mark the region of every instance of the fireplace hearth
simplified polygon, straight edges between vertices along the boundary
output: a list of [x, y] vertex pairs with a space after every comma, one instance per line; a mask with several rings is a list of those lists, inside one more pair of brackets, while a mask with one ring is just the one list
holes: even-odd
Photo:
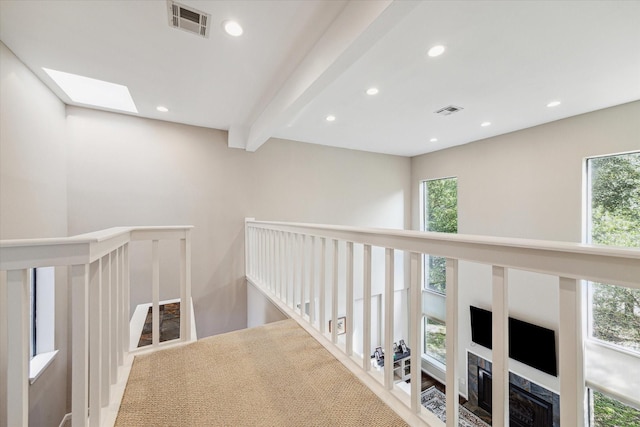
[[[511, 427], [560, 427], [559, 406], [559, 395], [535, 383], [512, 372], [509, 372], [509, 381], [510, 385], [509, 396], [509, 419]], [[479, 414], [483, 413], [489, 416], [492, 411], [492, 363], [469, 351], [468, 356], [468, 398], [469, 408]]]
[[[521, 388], [511, 383], [509, 389], [509, 422], [511, 427], [553, 427], [552, 414], [552, 404], [543, 400]], [[478, 366], [478, 406], [490, 413], [492, 412], [492, 374]]]

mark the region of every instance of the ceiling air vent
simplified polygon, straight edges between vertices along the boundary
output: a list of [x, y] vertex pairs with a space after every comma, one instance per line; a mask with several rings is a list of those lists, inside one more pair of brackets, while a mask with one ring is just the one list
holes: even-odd
[[445, 116], [453, 114], [462, 110], [464, 108], [451, 105], [440, 109], [434, 112], [437, 114]]
[[174, 28], [178, 28], [203, 37], [208, 38], [209, 34], [209, 29], [210, 15], [192, 8], [170, 0], [167, 1], [169, 20], [169, 25]]

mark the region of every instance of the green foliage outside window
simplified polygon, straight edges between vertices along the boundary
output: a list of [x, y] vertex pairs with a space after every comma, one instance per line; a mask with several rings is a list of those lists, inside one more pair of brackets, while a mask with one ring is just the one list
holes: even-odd
[[593, 417], [593, 427], [636, 427], [640, 426], [640, 411], [628, 406], [597, 391], [592, 391], [593, 405], [594, 410]]
[[424, 352], [436, 360], [444, 365], [446, 364], [446, 327], [444, 323], [428, 317], [425, 317], [424, 322], [424, 330], [425, 336], [424, 340], [425, 346]]

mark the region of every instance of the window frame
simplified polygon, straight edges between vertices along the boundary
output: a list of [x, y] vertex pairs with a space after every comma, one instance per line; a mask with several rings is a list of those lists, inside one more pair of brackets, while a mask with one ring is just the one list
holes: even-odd
[[[429, 254], [422, 254], [422, 275], [421, 279], [422, 287], [422, 297], [421, 306], [423, 314], [422, 322], [421, 347], [422, 359], [430, 365], [444, 373], [446, 370], [446, 363], [442, 362], [426, 352], [426, 328], [427, 319], [431, 319], [443, 324], [446, 332], [446, 319], [440, 319], [429, 314], [432, 310], [425, 309], [425, 301], [427, 298], [431, 300], [441, 300], [446, 306], [446, 284], [443, 292], [439, 292], [438, 290], [428, 287], [429, 269]], [[456, 227], [457, 229], [458, 211], [458, 199], [457, 195], [458, 185], [458, 176], [445, 176], [443, 177], [420, 180], [419, 193], [419, 204], [420, 208], [419, 217], [419, 227], [420, 231], [429, 231], [427, 225], [427, 199], [428, 183], [435, 181], [450, 180], [455, 180], [456, 188]], [[443, 312], [445, 307], [441, 307]]]
[[[593, 244], [593, 183], [591, 169], [591, 161], [599, 159], [616, 157], [634, 154], [640, 154], [640, 150], [633, 150], [631, 151], [587, 157], [584, 160], [583, 172], [585, 187], [583, 193], [584, 200], [583, 205], [583, 242], [589, 244]], [[603, 340], [594, 336], [593, 297], [594, 293], [595, 283], [587, 280], [583, 296], [584, 304], [585, 337], [583, 339], [591, 341], [601, 346], [608, 347], [614, 350], [640, 357], [640, 351], [622, 346], [615, 343]]]
[[39, 267], [30, 269], [29, 273], [30, 279], [30, 353], [29, 380], [32, 385], [56, 357], [58, 351], [55, 347], [55, 308], [56, 292], [55, 275], [56, 271], [55, 267]]

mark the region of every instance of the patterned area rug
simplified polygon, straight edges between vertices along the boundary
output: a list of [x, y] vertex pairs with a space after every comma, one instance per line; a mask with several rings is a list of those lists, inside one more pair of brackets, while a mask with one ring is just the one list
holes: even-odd
[[[422, 405], [437, 416], [441, 421], [446, 422], [446, 406], [445, 395], [434, 386], [433, 386], [421, 393], [421, 401]], [[459, 405], [459, 427], [490, 427], [486, 423], [461, 405]]]

